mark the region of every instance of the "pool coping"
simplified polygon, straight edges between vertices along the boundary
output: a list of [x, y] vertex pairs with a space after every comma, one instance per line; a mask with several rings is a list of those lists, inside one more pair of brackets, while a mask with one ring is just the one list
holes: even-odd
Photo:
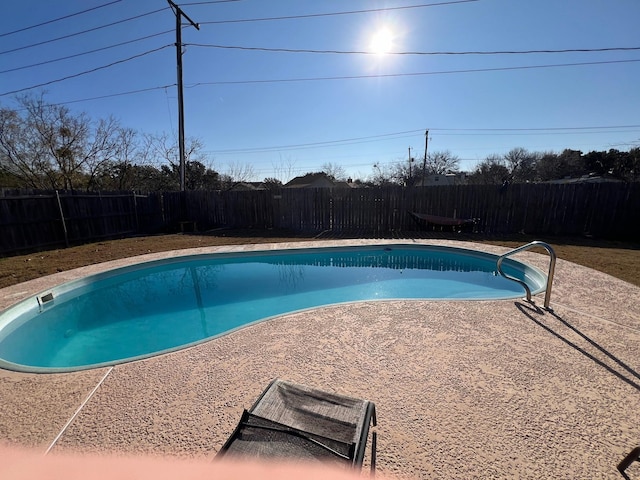
[[[499, 477], [511, 477], [516, 470], [522, 478], [563, 476], [562, 468], [577, 458], [590, 468], [572, 465], [571, 477], [613, 475], [615, 465], [640, 438], [640, 429], [631, 412], [638, 399], [635, 374], [640, 368], [635, 352], [640, 345], [640, 289], [618, 279], [559, 259], [551, 302], [556, 314], [537, 311], [518, 301], [395, 301], [326, 307], [286, 315], [183, 350], [140, 361], [76, 373], [43, 375], [0, 371], [0, 403], [6, 406], [0, 425], [0, 435], [9, 442], [41, 449], [128, 452], [208, 459], [213, 456], [230, 431], [242, 408], [250, 404], [270, 377], [279, 376], [357, 396], [365, 395], [379, 405], [379, 468], [383, 473], [416, 478], [435, 476], [481, 476], [490, 472]], [[248, 251], [330, 245], [413, 243], [455, 246], [502, 254], [507, 248], [453, 241], [351, 240], [201, 248], [147, 255], [76, 269], [0, 290], [0, 308], [70, 279], [128, 263], [186, 252]], [[480, 387], [492, 377], [498, 405], [520, 418], [504, 398], [516, 398], [535, 427], [524, 428], [526, 435], [501, 429], [504, 415], [489, 404], [469, 405], [456, 389], [480, 389], [479, 399], [490, 392]], [[403, 348], [405, 358], [422, 359], [413, 367], [429, 368], [429, 376], [439, 378], [437, 392], [415, 383], [414, 372], [385, 356], [384, 339], [369, 330], [376, 321]], [[450, 364], [451, 346], [466, 362], [491, 363], [501, 356], [513, 359], [516, 347], [531, 356], [544, 376], [537, 376], [528, 357], [521, 360], [531, 383], [520, 385], [519, 374], [477, 369], [470, 363]], [[407, 424], [398, 407], [410, 411], [424, 398], [430, 398], [428, 411], [451, 417], [471, 422], [464, 428], [441, 418], [441, 425], [415, 417], [415, 425]], [[438, 355], [434, 358], [426, 348], [412, 349], [393, 319], [406, 321], [408, 332], [421, 336], [425, 318], [430, 318], [442, 339], [422, 339]], [[357, 352], [322, 329], [322, 321], [331, 322], [346, 339], [369, 338]], [[599, 415], [583, 415], [568, 404], [582, 402], [564, 383], [578, 382], [589, 402], [586, 409]], [[501, 328], [509, 331], [498, 346], [477, 346], [475, 340]], [[548, 257], [529, 252], [517, 256], [545, 271]], [[478, 329], [473, 337], [440, 319], [450, 314], [466, 325], [467, 330]], [[362, 378], [362, 368], [383, 360], [389, 363], [373, 377]], [[555, 428], [546, 424], [548, 414], [530, 402], [534, 398], [558, 417]], [[296, 355], [314, 355], [324, 366], [299, 364]], [[312, 340], [322, 343], [324, 349], [301, 349], [296, 343]], [[246, 351], [246, 346], [271, 339], [264, 352]], [[535, 389], [543, 385], [557, 393], [547, 395]], [[469, 442], [485, 438], [482, 451]], [[511, 448], [513, 459], [495, 456]], [[489, 428], [480, 412], [498, 424]], [[605, 348], [594, 350], [585, 337]], [[231, 362], [238, 363], [229, 372], [221, 368]], [[513, 337], [512, 322], [523, 330]], [[398, 390], [394, 395], [386, 392], [390, 384]], [[443, 391], [459, 402], [450, 404]], [[537, 433], [538, 441], [532, 444], [530, 434]], [[368, 349], [376, 350], [378, 357], [367, 355]], [[492, 370], [511, 367], [497, 363]], [[474, 452], [474, 461], [461, 460]], [[525, 397], [517, 392], [533, 388]], [[510, 381], [520, 386], [513, 393]], [[339, 352], [330, 352], [338, 341]], [[302, 321], [308, 329], [298, 329]], [[184, 381], [194, 389], [184, 389]]]

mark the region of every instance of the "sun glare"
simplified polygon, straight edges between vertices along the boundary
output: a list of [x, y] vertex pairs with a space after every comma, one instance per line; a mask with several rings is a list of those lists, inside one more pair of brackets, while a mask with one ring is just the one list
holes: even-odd
[[392, 51], [393, 46], [394, 36], [392, 32], [387, 27], [383, 27], [375, 33], [372, 38], [370, 47], [372, 52], [378, 55], [383, 55], [388, 53]]

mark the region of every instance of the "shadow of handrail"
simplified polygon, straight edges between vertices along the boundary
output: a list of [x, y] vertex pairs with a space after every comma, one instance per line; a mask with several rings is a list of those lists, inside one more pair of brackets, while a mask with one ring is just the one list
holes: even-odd
[[[534, 304], [524, 304], [520, 302], [515, 302], [515, 306], [528, 318], [536, 324], [598, 365], [617, 377], [640, 392], [640, 384], [636, 382], [633, 378], [628, 378], [628, 376], [612, 367], [589, 352], [539, 320], [533, 315], [545, 315], [544, 311]], [[614, 355], [561, 317], [557, 313], [546, 311], [549, 314], [570, 330], [582, 338], [614, 362], [633, 377], [640, 380], [640, 374], [628, 365]]]

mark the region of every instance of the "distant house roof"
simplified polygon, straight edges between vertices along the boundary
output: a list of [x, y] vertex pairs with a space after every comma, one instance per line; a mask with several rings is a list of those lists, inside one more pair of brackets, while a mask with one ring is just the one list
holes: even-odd
[[353, 188], [353, 184], [350, 182], [332, 180], [328, 175], [322, 172], [317, 173], [310, 173], [293, 179], [284, 185], [284, 188]]
[[238, 182], [231, 187], [231, 190], [239, 191], [258, 190], [262, 190], [266, 189], [266, 188], [263, 182]]
[[335, 188], [360, 188], [359, 185], [354, 183], [350, 179], [346, 181], [338, 181], [334, 182], [335, 184]]

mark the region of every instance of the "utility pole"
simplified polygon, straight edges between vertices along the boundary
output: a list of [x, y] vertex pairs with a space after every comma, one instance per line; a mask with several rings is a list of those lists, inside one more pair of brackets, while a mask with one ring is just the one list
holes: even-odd
[[427, 158], [428, 138], [429, 130], [427, 129], [425, 133], [425, 147], [423, 163], [423, 185], [424, 187], [426, 176], [426, 166]]
[[188, 22], [198, 30], [200, 26], [191, 19], [171, 0], [167, 0], [175, 14], [176, 18], [176, 39], [177, 69], [178, 110], [178, 137], [179, 149], [180, 171], [180, 187], [181, 191], [185, 191], [185, 144], [184, 121], [183, 83], [182, 78], [182, 46], [181, 21], [183, 16]]
[[411, 184], [412, 172], [412, 162], [413, 160], [411, 156], [411, 147], [408, 147], [409, 159], [409, 179]]

